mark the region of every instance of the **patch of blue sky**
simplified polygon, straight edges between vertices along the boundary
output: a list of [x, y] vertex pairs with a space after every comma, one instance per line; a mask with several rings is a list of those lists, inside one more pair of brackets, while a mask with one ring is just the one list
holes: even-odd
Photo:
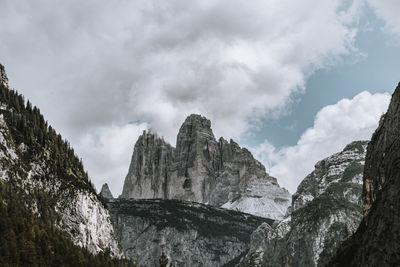
[[374, 93], [380, 93], [387, 92], [391, 94], [400, 80], [400, 44], [393, 42], [392, 36], [382, 31], [383, 24], [367, 6], [364, 11], [359, 23], [359, 30], [357, 34], [355, 45], [358, 51], [357, 55], [353, 54], [348, 55], [336, 64], [328, 68], [318, 70], [307, 78], [305, 92], [292, 96], [293, 100], [285, 114], [277, 118], [266, 118], [259, 125], [258, 130], [249, 135], [245, 136], [240, 140], [242, 144], [253, 148], [267, 140], [277, 148], [295, 145], [301, 135], [307, 128], [312, 127], [316, 113], [325, 106], [333, 104], [344, 98], [351, 98], [364, 90]]

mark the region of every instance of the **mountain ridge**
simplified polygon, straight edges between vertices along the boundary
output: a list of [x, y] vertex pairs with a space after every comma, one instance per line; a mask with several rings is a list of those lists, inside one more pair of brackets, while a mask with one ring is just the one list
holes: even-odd
[[[13, 243], [12, 233], [25, 237], [27, 243], [18, 243], [15, 248], [5, 246], [3, 251], [15, 253], [17, 247], [21, 249], [12, 260], [5, 258], [5, 264], [17, 265], [29, 262], [33, 266], [37, 264], [59, 264], [53, 262], [68, 257], [77, 257], [72, 262], [77, 265], [99, 266], [99, 259], [107, 266], [132, 266], [127, 262], [117, 260], [122, 257], [122, 253], [114, 234], [108, 211], [103, 200], [96, 192], [81, 162], [68, 142], [63, 139], [45, 120], [37, 107], [24, 100], [23, 96], [8, 87], [4, 67], [0, 65], [1, 74], [0, 93], [0, 182], [1, 186], [0, 195], [3, 210], [9, 211], [10, 216], [16, 216], [20, 220], [20, 214], [25, 214], [26, 219], [20, 223], [25, 227], [15, 228], [3, 220], [1, 225], [9, 230], [5, 238], [11, 238], [4, 244]], [[19, 206], [20, 213], [13, 212], [15, 205]], [[33, 227], [29, 231], [24, 228]], [[42, 239], [35, 241], [34, 237]], [[41, 247], [45, 243], [48, 247]]]
[[292, 198], [292, 204], [283, 220], [275, 223], [272, 228], [261, 225], [252, 235], [250, 251], [238, 266], [242, 267], [253, 266], [325, 266], [334, 252], [348, 236], [356, 230], [362, 217], [362, 205], [361, 201], [362, 183], [362, 177], [367, 141], [356, 141], [349, 144], [340, 152], [334, 154], [316, 163], [315, 169], [303, 179]]
[[206, 118], [200, 115], [192, 114], [186, 118], [179, 130], [175, 147], [173, 147], [155, 134], [151, 132], [144, 131], [135, 145], [128, 173], [125, 179], [121, 198], [133, 198], [142, 199], [151, 198], [178, 199], [206, 203], [218, 207], [234, 209], [274, 219], [282, 218], [290, 204], [290, 193], [285, 189], [280, 187], [275, 178], [268, 175], [263, 165], [253, 157], [251, 153], [245, 148], [241, 148], [234, 140], [227, 141], [222, 137], [216, 140], [211, 128], [211, 122]]
[[160, 255], [164, 253], [168, 255], [172, 266], [192, 267], [197, 266], [233, 266], [248, 252], [251, 233], [262, 223], [272, 224], [273, 220], [244, 213], [237, 211], [214, 207], [206, 204], [170, 199], [118, 199], [107, 199], [112, 220], [117, 236], [127, 258], [135, 260], [139, 266], [157, 266]]

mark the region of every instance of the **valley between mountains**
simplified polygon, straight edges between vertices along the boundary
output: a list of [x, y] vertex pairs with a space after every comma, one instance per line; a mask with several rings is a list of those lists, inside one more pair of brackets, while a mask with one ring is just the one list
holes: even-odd
[[336, 153], [315, 163], [315, 169], [304, 178], [293, 195], [279, 185], [278, 180], [267, 173], [266, 169], [249, 151], [234, 141], [215, 137], [210, 120], [198, 114], [189, 115], [178, 130], [175, 144], [170, 144], [155, 132], [145, 130], [136, 142], [120, 197], [113, 197], [106, 183], [98, 194], [81, 161], [69, 143], [48, 124], [39, 109], [10, 87], [4, 67], [0, 65], [0, 208], [0, 266], [7, 266], [248, 266], [397, 266], [400, 262], [400, 239], [399, 232], [400, 188], [398, 167], [400, 160], [400, 84], [395, 90], [387, 113], [383, 116], [371, 140], [355, 140]]

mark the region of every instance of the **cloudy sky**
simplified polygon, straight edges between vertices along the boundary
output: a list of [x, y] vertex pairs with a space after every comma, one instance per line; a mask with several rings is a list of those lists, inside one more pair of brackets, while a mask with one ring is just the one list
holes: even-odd
[[15, 88], [39, 107], [49, 121], [76, 149], [97, 188], [107, 181], [115, 196], [120, 194], [135, 141], [144, 129], [153, 129], [174, 145], [178, 129], [186, 116], [192, 113], [199, 113], [211, 119], [215, 135], [235, 139], [243, 146], [249, 147], [266, 166], [269, 173], [277, 177], [279, 183], [294, 192], [298, 184], [320, 159], [341, 150], [347, 143], [357, 139], [369, 139], [390, 100], [390, 95], [400, 79], [400, 2], [396, 0], [328, 0], [324, 1], [256, 0], [197, 1], [107, 0], [70, 1], [52, 0], [28, 1], [0, 0], [0, 62], [6, 67], [11, 87]]

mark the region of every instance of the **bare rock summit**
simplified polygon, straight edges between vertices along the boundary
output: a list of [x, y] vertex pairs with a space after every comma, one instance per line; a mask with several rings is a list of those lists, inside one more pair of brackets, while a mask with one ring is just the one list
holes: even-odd
[[114, 198], [109, 188], [107, 183], [106, 183], [104, 184], [103, 185], [101, 189], [100, 194], [103, 198], [109, 199], [113, 199]]
[[149, 199], [154, 198], [183, 200], [209, 204], [218, 207], [233, 209], [272, 219], [282, 219], [291, 201], [290, 193], [285, 189], [279, 186], [276, 179], [267, 174], [264, 166], [252, 156], [246, 148], [242, 148], [232, 140], [228, 141], [222, 138], [216, 139], [211, 128], [211, 121], [200, 115], [192, 114], [186, 118], [179, 131], [175, 149], [156, 134], [151, 132], [143, 132], [136, 143], [128, 173], [125, 180], [121, 198]]

